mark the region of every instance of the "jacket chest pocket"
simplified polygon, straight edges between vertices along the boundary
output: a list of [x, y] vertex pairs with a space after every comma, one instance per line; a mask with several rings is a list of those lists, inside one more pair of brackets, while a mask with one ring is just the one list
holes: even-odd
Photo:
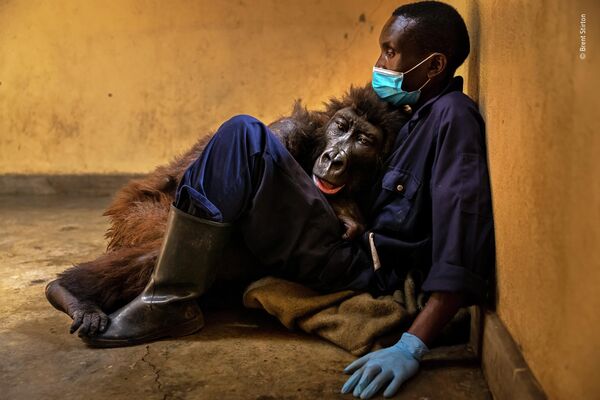
[[378, 213], [377, 220], [379, 226], [394, 230], [401, 227], [414, 204], [415, 196], [422, 182], [411, 173], [404, 170], [388, 170], [382, 178], [382, 191], [385, 196], [385, 201], [380, 212]]

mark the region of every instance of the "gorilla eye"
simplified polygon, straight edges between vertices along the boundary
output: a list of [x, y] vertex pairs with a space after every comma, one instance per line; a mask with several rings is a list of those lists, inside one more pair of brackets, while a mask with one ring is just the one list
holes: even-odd
[[341, 120], [336, 120], [335, 123], [338, 129], [346, 131], [347, 125], [345, 121]]
[[363, 145], [368, 145], [372, 144], [372, 142], [370, 138], [364, 135], [360, 135], [358, 138], [358, 142]]

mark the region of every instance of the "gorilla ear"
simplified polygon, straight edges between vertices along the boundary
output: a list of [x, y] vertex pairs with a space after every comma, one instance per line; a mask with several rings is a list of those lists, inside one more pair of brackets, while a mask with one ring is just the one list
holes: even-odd
[[302, 99], [297, 99], [294, 103], [292, 111], [291, 118], [295, 120], [297, 124], [301, 126], [303, 130], [307, 132], [315, 129], [324, 125], [329, 119], [327, 115], [322, 112], [316, 111], [309, 111], [302, 103]]
[[325, 109], [324, 113], [327, 115], [328, 119], [332, 118], [336, 112], [343, 108], [347, 106], [345, 103], [344, 99], [341, 100], [337, 98], [331, 97], [327, 103], [324, 103], [325, 107]]
[[306, 107], [302, 103], [302, 99], [296, 99], [294, 102], [291, 115], [292, 118], [301, 120], [308, 117], [309, 112]]

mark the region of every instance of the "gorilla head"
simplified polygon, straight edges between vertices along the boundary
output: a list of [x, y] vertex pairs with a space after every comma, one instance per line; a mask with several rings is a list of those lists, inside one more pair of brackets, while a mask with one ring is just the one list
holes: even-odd
[[352, 88], [340, 99], [331, 99], [320, 117], [324, 123], [317, 129], [316, 136], [318, 142], [313, 151], [312, 178], [318, 188], [326, 195], [333, 195], [343, 190], [349, 195], [370, 187], [381, 171], [399, 130], [409, 117], [408, 110], [396, 108], [380, 100], [369, 85], [361, 88]]

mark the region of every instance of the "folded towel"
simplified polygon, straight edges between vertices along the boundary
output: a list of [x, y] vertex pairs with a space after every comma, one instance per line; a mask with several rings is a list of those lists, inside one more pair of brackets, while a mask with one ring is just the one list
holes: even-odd
[[249, 308], [263, 309], [276, 317], [289, 329], [298, 328], [308, 333], [317, 335], [328, 340], [355, 355], [359, 356], [397, 340], [414, 319], [423, 299], [416, 295], [414, 282], [409, 274], [404, 290], [397, 290], [394, 294], [375, 298], [369, 294], [349, 290], [326, 294], [319, 293], [300, 284], [273, 277], [266, 277], [254, 282], [248, 286], [243, 295], [243, 304]]

